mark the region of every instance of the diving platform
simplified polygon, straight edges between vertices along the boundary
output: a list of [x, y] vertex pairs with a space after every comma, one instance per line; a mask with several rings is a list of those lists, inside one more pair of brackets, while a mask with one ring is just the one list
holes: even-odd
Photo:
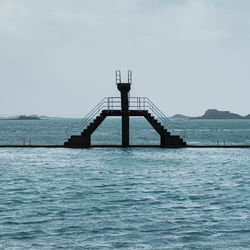
[[[173, 134], [173, 131], [176, 131], [176, 127], [171, 120], [166, 117], [156, 105], [146, 97], [130, 97], [130, 93], [132, 81], [132, 70], [128, 71], [128, 81], [122, 84], [121, 77], [121, 73], [118, 69], [116, 72], [116, 85], [120, 93], [120, 97], [106, 97], [97, 104], [80, 122], [72, 124], [66, 131], [66, 135], [70, 138], [64, 144], [65, 147], [72, 148], [86, 148], [95, 147], [91, 143], [91, 136], [95, 131], [107, 117], [121, 117], [122, 122], [121, 131], [122, 129], [121, 147], [133, 147], [130, 143], [130, 135], [129, 131], [130, 127], [130, 117], [144, 117], [154, 129], [158, 133], [160, 137], [159, 147], [165, 148], [170, 147], [186, 147], [186, 143], [181, 136], [177, 134]], [[80, 133], [76, 135], [71, 134], [76, 130], [80, 131]], [[182, 128], [177, 128], [177, 132], [183, 130]], [[151, 145], [144, 145], [147, 147]]]

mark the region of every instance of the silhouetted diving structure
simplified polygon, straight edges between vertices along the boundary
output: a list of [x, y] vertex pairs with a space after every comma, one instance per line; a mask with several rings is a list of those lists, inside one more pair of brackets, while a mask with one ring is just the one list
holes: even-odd
[[[160, 136], [160, 146], [164, 148], [167, 147], [186, 147], [186, 142], [178, 135], [173, 135], [173, 131], [175, 130], [175, 125], [146, 97], [130, 97], [129, 94], [132, 82], [132, 71], [128, 70], [128, 80], [125, 84], [121, 82], [121, 74], [120, 70], [116, 70], [116, 83], [117, 87], [120, 92], [121, 97], [107, 97], [100, 101], [80, 122], [72, 124], [65, 132], [69, 136], [76, 128], [81, 131], [82, 131], [80, 135], [71, 135], [69, 139], [64, 144], [65, 147], [74, 148], [86, 148], [91, 147], [91, 135], [108, 116], [120, 116], [122, 120], [122, 145], [118, 146], [127, 147], [131, 147], [129, 140], [129, 127], [130, 117], [143, 117], [147, 120]], [[181, 129], [177, 130], [181, 132]]]

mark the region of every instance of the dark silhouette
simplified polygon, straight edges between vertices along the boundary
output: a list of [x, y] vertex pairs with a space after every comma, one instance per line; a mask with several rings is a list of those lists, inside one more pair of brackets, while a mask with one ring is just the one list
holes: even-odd
[[[122, 116], [122, 147], [127, 147], [131, 146], [129, 143], [129, 118], [132, 116], [139, 116], [143, 117], [147, 120], [160, 136], [160, 147], [186, 147], [186, 142], [177, 135], [171, 135], [170, 132], [145, 108], [150, 108], [158, 116], [162, 123], [166, 125], [169, 121], [164, 115], [148, 98], [144, 97], [129, 97], [129, 93], [131, 88], [132, 78], [132, 72], [130, 69], [128, 72], [128, 80], [125, 84], [121, 82], [121, 73], [118, 69], [116, 72], [116, 81], [117, 87], [120, 92], [121, 97], [108, 97], [103, 99], [81, 122], [81, 124], [90, 124], [82, 131], [81, 135], [72, 135], [67, 142], [63, 143], [65, 147], [82, 148], [91, 146], [91, 135], [99, 126], [104, 120], [108, 116]], [[93, 119], [96, 113], [100, 114], [96, 116], [94, 120]], [[131, 107], [136, 109], [130, 109]], [[68, 131], [71, 129], [69, 127]]]

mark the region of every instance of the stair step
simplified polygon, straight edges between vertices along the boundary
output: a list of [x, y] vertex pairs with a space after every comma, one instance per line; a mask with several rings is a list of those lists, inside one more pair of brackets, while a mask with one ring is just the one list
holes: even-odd
[[164, 130], [164, 134], [167, 135], [171, 136], [170, 132], [168, 132], [165, 128]]

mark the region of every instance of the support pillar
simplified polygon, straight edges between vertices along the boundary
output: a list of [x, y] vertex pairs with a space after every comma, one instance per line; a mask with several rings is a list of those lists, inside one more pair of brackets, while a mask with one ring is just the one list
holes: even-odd
[[121, 102], [122, 120], [122, 147], [128, 147], [129, 145], [129, 106], [128, 93], [130, 90], [130, 83], [120, 83], [118, 84], [117, 85], [118, 89], [121, 93]]
[[160, 137], [160, 146], [162, 147], [166, 147], [167, 145], [167, 139], [166, 135], [162, 134]]
[[122, 146], [124, 147], [128, 147], [129, 145], [129, 116], [127, 115], [123, 115], [122, 118]]

